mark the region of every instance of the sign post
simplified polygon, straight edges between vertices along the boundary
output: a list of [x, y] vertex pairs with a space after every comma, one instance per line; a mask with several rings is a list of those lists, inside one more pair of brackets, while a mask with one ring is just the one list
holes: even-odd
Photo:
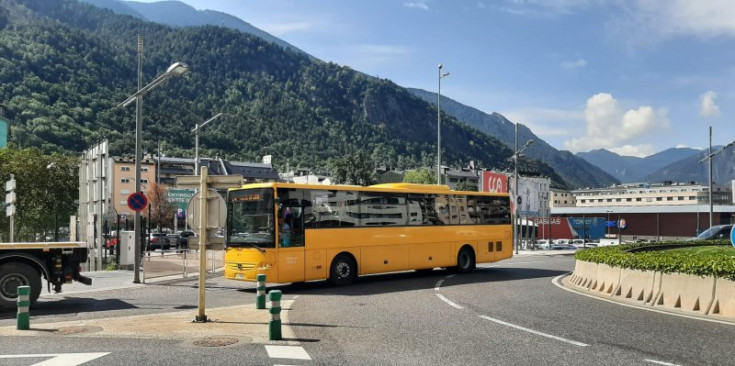
[[[199, 242], [199, 282], [198, 313], [194, 321], [197, 322], [208, 322], [205, 312], [206, 258], [207, 241], [212, 242], [212, 238], [208, 237], [208, 228], [207, 226], [210, 221], [208, 217], [208, 212], [209, 188], [233, 188], [240, 187], [244, 181], [242, 175], [214, 176], [209, 176], [207, 166], [200, 166], [200, 176], [176, 176], [176, 187], [181, 188], [192, 188], [197, 187], [199, 190], [198, 197], [193, 197], [188, 206], [192, 206], [193, 201], [198, 201], [198, 211], [195, 207], [187, 208], [192, 216], [191, 221], [194, 227], [198, 226], [197, 231]], [[222, 218], [217, 215], [217, 225]]]
[[10, 175], [10, 180], [5, 183], [6, 199], [5, 198], [6, 210], [6, 214], [9, 218], [9, 242], [14, 242], [14, 217], [16, 210], [15, 201], [16, 203], [16, 196], [15, 191], [16, 185], [16, 181], [13, 174]]

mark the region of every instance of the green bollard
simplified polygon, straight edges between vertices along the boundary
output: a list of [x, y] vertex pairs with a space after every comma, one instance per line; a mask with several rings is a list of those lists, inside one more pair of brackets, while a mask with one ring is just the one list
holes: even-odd
[[26, 330], [30, 329], [30, 317], [29, 313], [30, 299], [30, 286], [18, 286], [17, 291], [18, 296], [17, 299], [18, 308], [17, 317], [17, 330]]
[[279, 290], [274, 290], [269, 293], [269, 297], [271, 304], [270, 313], [272, 317], [269, 323], [269, 340], [282, 340], [281, 323], [280, 315], [281, 309], [281, 304], [282, 292]]
[[256, 309], [266, 309], [266, 274], [258, 274], [256, 278], [257, 280], [257, 288], [256, 305]]

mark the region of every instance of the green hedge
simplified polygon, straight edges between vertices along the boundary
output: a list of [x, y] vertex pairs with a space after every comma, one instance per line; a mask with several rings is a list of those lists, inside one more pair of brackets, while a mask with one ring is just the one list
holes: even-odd
[[724, 245], [729, 245], [729, 240], [719, 240], [721, 241], [671, 242], [643, 243], [608, 246], [582, 250], [575, 252], [575, 260], [605, 264], [615, 267], [640, 270], [647, 270], [668, 273], [682, 273], [703, 276], [710, 276], [724, 278], [735, 281], [735, 257], [709, 254], [698, 254], [684, 253], [662, 249], [658, 250], [635, 252], [629, 251], [641, 248], [663, 246], [669, 247], [674, 246], [689, 247], [695, 245], [699, 246]]

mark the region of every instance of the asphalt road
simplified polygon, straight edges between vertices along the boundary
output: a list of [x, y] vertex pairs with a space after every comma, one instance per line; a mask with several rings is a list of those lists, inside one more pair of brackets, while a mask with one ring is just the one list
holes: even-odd
[[[490, 265], [483, 265], [472, 273], [461, 276], [438, 270], [428, 275], [419, 275], [414, 272], [362, 277], [356, 285], [336, 289], [322, 282], [280, 287], [286, 300], [295, 300], [285, 311], [295, 336], [286, 341], [250, 342], [246, 339], [228, 347], [200, 347], [182, 340], [102, 337], [75, 338], [55, 334], [0, 338], [0, 365], [34, 365], [70, 353], [100, 353], [89, 357], [100, 357], [83, 364], [131, 365], [398, 365], [734, 365], [732, 346], [735, 342], [735, 326], [646, 311], [579, 295], [557, 286], [558, 278], [573, 269], [573, 259], [568, 256], [521, 257]], [[189, 310], [195, 316], [197, 303], [196, 280], [186, 280], [107, 291], [93, 292], [43, 298], [32, 312], [34, 322], [58, 322], [113, 318], [142, 314], [159, 314]], [[207, 279], [207, 308], [250, 303], [254, 300], [253, 284], [231, 281], [219, 277]], [[0, 326], [15, 325], [14, 313], [0, 313]], [[276, 350], [273, 346], [291, 347]], [[20, 357], [41, 354], [46, 356]]]

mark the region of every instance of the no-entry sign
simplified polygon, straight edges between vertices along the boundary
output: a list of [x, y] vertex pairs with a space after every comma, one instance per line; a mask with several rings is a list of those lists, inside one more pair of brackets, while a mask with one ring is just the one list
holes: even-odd
[[127, 204], [130, 209], [137, 212], [144, 210], [147, 207], [148, 201], [147, 197], [141, 192], [136, 192], [131, 194], [130, 194], [127, 200]]

